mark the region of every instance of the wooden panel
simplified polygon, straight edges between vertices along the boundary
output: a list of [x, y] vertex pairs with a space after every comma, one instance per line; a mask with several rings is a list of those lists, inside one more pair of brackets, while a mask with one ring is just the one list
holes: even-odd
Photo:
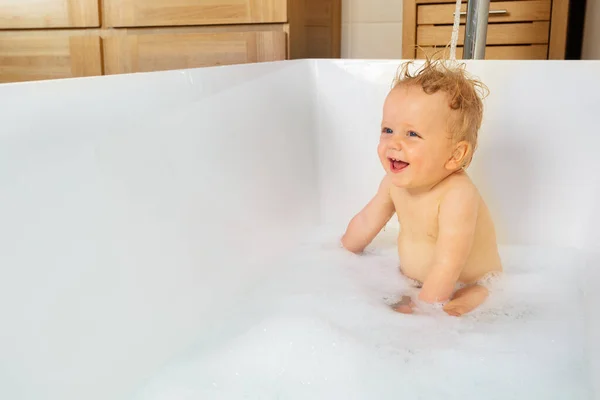
[[310, 54], [310, 58], [330, 58], [331, 54], [332, 42], [332, 38], [328, 27], [307, 27], [307, 53]]
[[331, 0], [305, 0], [306, 7], [305, 24], [307, 26], [329, 26], [331, 22], [333, 11], [334, 2]]
[[568, 26], [569, 6], [569, 0], [553, 0], [552, 17], [550, 36], [549, 59], [564, 59], [566, 52], [567, 30]]
[[402, 45], [402, 59], [413, 59], [415, 56], [416, 34], [417, 26], [416, 22], [417, 18], [417, 6], [414, 0], [403, 0], [403, 22]]
[[104, 6], [106, 14], [106, 24], [111, 27], [142, 26], [165, 26], [229, 24], [250, 23], [287, 22], [287, 0], [151, 0], [104, 0]]
[[[485, 59], [492, 60], [538, 60], [547, 59], [548, 49], [548, 45], [533, 45], [529, 46], [486, 46]], [[449, 53], [449, 49], [429, 47], [422, 47], [417, 50], [417, 59], [424, 59], [426, 55], [430, 57], [441, 57], [448, 58]], [[461, 59], [463, 56], [463, 47], [457, 47], [456, 55], [457, 59]]]
[[290, 18], [288, 26], [289, 32], [289, 59], [312, 58], [339, 58], [341, 54], [341, 0], [289, 0], [289, 14]]
[[63, 27], [99, 27], [99, 7], [98, 0], [0, 0], [0, 29], [56, 28]]
[[307, 35], [305, 23], [306, 19], [305, 1], [289, 0], [289, 10], [288, 39], [289, 58], [294, 59], [305, 58], [307, 53]]
[[[487, 44], [492, 45], [531, 44], [547, 44], [549, 35], [549, 22], [533, 22], [531, 23], [497, 24], [489, 24], [487, 34]], [[446, 46], [450, 41], [452, 29], [450, 24], [445, 26], [419, 26], [417, 30], [417, 44], [420, 46]], [[459, 30], [458, 43], [460, 45], [464, 44], [464, 25], [461, 25]]]
[[[242, 25], [217, 25], [195, 26], [157, 27], [139, 28], [141, 27], [127, 28], [86, 28], [64, 29], [54, 29], [46, 31], [53, 36], [64, 36], [68, 37], [75, 36], [99, 36], [102, 38], [115, 36], [155, 34], [174, 33], [217, 33], [240, 32], [268, 32], [272, 31], [285, 32], [285, 24], [246, 24]], [[19, 36], [40, 37], [40, 30], [19, 30]], [[14, 36], [16, 32], [8, 30], [0, 30], [0, 38], [6, 36]]]
[[76, 77], [102, 75], [100, 40], [99, 36], [55, 36], [50, 33], [36, 36], [29, 35], [23, 36], [18, 33], [0, 36], [0, 82], [13, 82]]
[[[542, 1], [504, 1], [491, 3], [488, 23], [501, 22], [544, 21], [549, 21], [551, 6], [550, 0], [544, 0]], [[436, 4], [434, 5], [422, 5], [418, 7], [418, 24], [454, 24], [454, 16], [455, 4]], [[464, 12], [467, 6], [464, 1], [460, 8]], [[467, 16], [461, 16], [461, 23], [465, 23]], [[498, 14], [493, 12], [506, 11], [506, 13]]]
[[284, 60], [286, 55], [286, 36], [284, 32], [233, 32], [229, 33], [203, 33], [128, 35], [114, 36], [103, 39], [105, 71], [108, 74], [142, 72], [177, 69], [268, 61]]
[[81, 77], [102, 75], [103, 71], [101, 52], [100, 37], [96, 36], [74, 36], [69, 38], [69, 43], [71, 63], [71, 72], [73, 77]]
[[331, 32], [332, 36], [331, 43], [331, 52], [329, 58], [341, 58], [342, 24], [342, 0], [332, 0], [332, 19]]
[[[414, 2], [417, 4], [456, 4], [456, 1], [452, 0], [409, 0]], [[491, 2], [492, 3], [500, 1], [507, 1], [505, 0], [490, 0]], [[529, 1], [527, 0], [512, 0], [515, 1]], [[468, 0], [462, 0], [465, 4]]]
[[306, 53], [303, 58], [338, 58], [341, 54], [341, 0], [304, 0], [305, 6], [305, 17]]

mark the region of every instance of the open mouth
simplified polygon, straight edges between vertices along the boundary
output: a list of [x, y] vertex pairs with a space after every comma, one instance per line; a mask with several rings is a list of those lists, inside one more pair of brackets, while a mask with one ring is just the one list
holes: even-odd
[[396, 173], [401, 171], [406, 168], [409, 164], [409, 163], [403, 161], [398, 159], [392, 158], [387, 158], [390, 162], [390, 168], [392, 172]]

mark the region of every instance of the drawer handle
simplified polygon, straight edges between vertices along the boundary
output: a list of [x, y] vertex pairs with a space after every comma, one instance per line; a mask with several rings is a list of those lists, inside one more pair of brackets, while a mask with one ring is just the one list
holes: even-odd
[[[489, 13], [491, 15], [501, 15], [508, 14], [508, 10], [504, 9], [502, 10], [490, 10]], [[464, 16], [468, 13], [465, 11], [461, 11], [459, 15]], [[455, 13], [452, 14], [455, 15]]]

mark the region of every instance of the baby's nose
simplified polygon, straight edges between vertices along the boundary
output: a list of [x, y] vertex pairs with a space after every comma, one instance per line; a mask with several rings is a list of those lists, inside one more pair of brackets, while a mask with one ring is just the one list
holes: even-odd
[[390, 148], [397, 149], [395, 150], [400, 150], [402, 147], [402, 142], [398, 134], [398, 136], [395, 135], [390, 141]]

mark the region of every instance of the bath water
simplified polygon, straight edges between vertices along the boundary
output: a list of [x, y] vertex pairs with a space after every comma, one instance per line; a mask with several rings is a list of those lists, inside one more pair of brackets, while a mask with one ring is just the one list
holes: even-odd
[[474, 312], [460, 318], [451, 317], [438, 310], [418, 310], [414, 315], [403, 315], [392, 311], [388, 306], [405, 294], [417, 295], [399, 275], [394, 228], [388, 228], [377, 237], [364, 255], [353, 255], [339, 246], [339, 230], [320, 230], [286, 259], [274, 266], [261, 282], [238, 299], [234, 308], [208, 329], [192, 348], [169, 362], [136, 391], [134, 398], [147, 400], [228, 399], [399, 399], [407, 400], [494, 399], [591, 399], [590, 384], [585, 350], [584, 311], [580, 277], [580, 261], [573, 250], [531, 247], [500, 247], [506, 275], [495, 285], [487, 302]]

